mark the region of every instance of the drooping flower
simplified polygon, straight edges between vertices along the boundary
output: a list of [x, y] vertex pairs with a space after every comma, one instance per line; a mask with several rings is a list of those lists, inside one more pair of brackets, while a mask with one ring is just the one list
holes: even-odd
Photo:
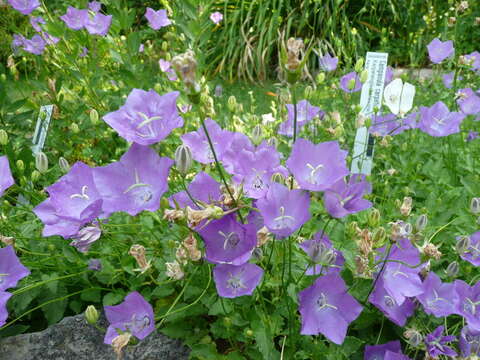
[[251, 295], [260, 282], [263, 275], [263, 269], [256, 265], [249, 263], [245, 263], [245, 264], [238, 266], [227, 264], [216, 265], [213, 271], [214, 279], [217, 291], [219, 296], [227, 298], [233, 298], [246, 295]]
[[288, 168], [292, 173], [302, 189], [314, 191], [323, 191], [331, 187], [338, 181], [350, 173], [346, 165], [346, 161], [347, 151], [341, 150], [338, 141], [333, 141], [325, 142], [318, 144], [314, 144], [308, 140], [299, 138], [295, 143], [290, 156], [286, 163]]
[[173, 68], [172, 67], [170, 62], [163, 59], [159, 59], [159, 64], [161, 71], [166, 73], [169, 80], [174, 81], [175, 81], [178, 79], [176, 74]]
[[37, 55], [41, 55], [45, 49], [45, 47], [47, 43], [46, 42], [40, 35], [36, 34], [30, 39], [23, 38], [23, 50], [30, 53]]
[[416, 297], [423, 306], [424, 310], [427, 314], [431, 314], [437, 317], [445, 317], [455, 313], [455, 307], [458, 300], [458, 296], [455, 291], [455, 287], [453, 283], [442, 283], [441, 279], [433, 272], [429, 272], [428, 277], [423, 281], [424, 292]]
[[[301, 128], [312, 120], [318, 116], [321, 118], [326, 114], [320, 110], [320, 108], [312, 105], [306, 100], [302, 100], [297, 103], [297, 135]], [[287, 104], [286, 107], [287, 107], [288, 115], [287, 120], [280, 124], [278, 132], [279, 134], [287, 136], [292, 137], [294, 132], [294, 121], [295, 115], [294, 104]]]
[[210, 20], [215, 24], [216, 24], [220, 23], [223, 19], [223, 14], [217, 11], [218, 12], [213, 12], [210, 16]]
[[323, 56], [319, 56], [319, 66], [322, 71], [330, 72], [335, 70], [337, 68], [338, 62], [338, 57], [334, 57], [332, 56], [328, 53], [327, 53]]
[[149, 7], [147, 7], [146, 11], [145, 16], [147, 19], [150, 27], [155, 30], [158, 30], [163, 27], [170, 25], [171, 23], [170, 19], [168, 19], [166, 10], [163, 9], [156, 11]]
[[350, 176], [348, 183], [343, 179], [340, 180], [325, 191], [323, 199], [326, 210], [332, 217], [339, 218], [370, 208], [372, 204], [370, 201], [363, 199], [363, 196], [371, 192], [371, 184], [361, 175], [355, 174]]
[[462, 280], [456, 280], [454, 283], [456, 292], [458, 295], [458, 302], [456, 308], [456, 313], [460, 315], [465, 318], [470, 329], [474, 331], [480, 331], [480, 282], [477, 282], [474, 286], [470, 286]]
[[2, 327], [6, 322], [7, 317], [8, 319], [8, 311], [6, 305], [12, 294], [8, 292], [0, 291], [0, 327]]
[[[398, 360], [409, 359], [404, 355], [402, 353], [400, 341], [396, 340], [397, 341], [393, 341], [380, 345], [365, 345], [364, 360]], [[395, 358], [393, 354], [401, 356], [402, 357]]]
[[457, 356], [457, 354], [451, 347], [444, 345], [447, 343], [455, 340], [457, 338], [454, 336], [443, 336], [443, 332], [444, 328], [443, 326], [439, 326], [431, 333], [425, 336], [425, 342], [427, 349], [428, 354], [432, 357], [436, 358], [440, 355], [444, 355], [450, 357]]
[[103, 208], [105, 212], [110, 213], [121, 211], [126, 212], [133, 216], [144, 210], [153, 212], [159, 209], [161, 196], [166, 192], [168, 188], [167, 179], [170, 167], [173, 165], [173, 160], [165, 157], [161, 158], [155, 151], [148, 147], [134, 143], [127, 152], [123, 155], [119, 161], [103, 167], [96, 168], [93, 173], [95, 183], [100, 194], [103, 200]]
[[8, 0], [9, 4], [16, 10], [23, 14], [23, 15], [27, 15], [31, 13], [37, 8], [41, 5], [40, 4], [39, 0]]
[[300, 190], [290, 190], [285, 186], [278, 183], [272, 183], [265, 197], [261, 199], [257, 200], [257, 207], [264, 219], [266, 227], [274, 234], [281, 237], [286, 237], [290, 235], [300, 228], [300, 227], [309, 220], [311, 216], [309, 210], [310, 200], [308, 192]]
[[120, 136], [129, 141], [135, 142], [142, 145], [148, 145], [156, 143], [164, 139], [174, 129], [183, 126], [183, 120], [178, 114], [176, 103], [179, 92], [175, 91], [161, 96], [153, 90], [146, 91], [139, 89], [133, 89], [130, 93], [124, 105], [119, 110], [109, 113], [102, 119], [118, 132]]
[[155, 330], [153, 307], [136, 291], [127, 295], [121, 304], [114, 306], [105, 306], [104, 308], [106, 317], [110, 324], [108, 328], [104, 339], [104, 343], [111, 344], [113, 339], [121, 334], [115, 329], [119, 329], [123, 332], [128, 332], [140, 340], [142, 340]]
[[0, 156], [0, 197], [2, 196], [5, 191], [6, 190], [14, 184], [14, 180], [12, 176], [9, 164], [8, 158], [5, 154], [4, 156]]
[[75, 247], [79, 251], [83, 253], [87, 253], [91, 245], [99, 239], [102, 233], [100, 228], [97, 224], [93, 224], [88, 226], [83, 227], [73, 238], [74, 240], [69, 244]]
[[87, 19], [84, 24], [85, 28], [90, 34], [95, 35], [105, 36], [108, 32], [112, 21], [112, 15], [105, 15], [98, 12], [94, 14], [89, 14]]
[[88, 10], [84, 9], [78, 9], [74, 7], [70, 6], [67, 9], [67, 13], [59, 17], [70, 29], [75, 30], [80, 30], [84, 28], [85, 24], [89, 18]]
[[301, 249], [305, 251], [310, 258], [314, 265], [308, 268], [305, 273], [307, 275], [323, 275], [333, 273], [339, 273], [341, 270], [345, 261], [342, 253], [334, 248], [327, 235], [321, 232], [317, 232], [312, 240], [308, 240], [304, 241], [299, 245]]
[[46, 23], [43, 17], [39, 16], [33, 17], [35, 16], [31, 16], [30, 19], [30, 23], [34, 29], [34, 30], [38, 32], [42, 32], [43, 31], [40, 25], [40, 24], [44, 24]]
[[470, 115], [474, 115], [480, 112], [480, 97], [470, 88], [465, 88], [457, 91], [456, 95], [457, 99], [456, 101], [461, 111], [465, 114]]
[[8, 246], [4, 248], [0, 248], [0, 292], [5, 290], [16, 286], [19, 281], [30, 274], [30, 270], [23, 265], [22, 264], [16, 255], [13, 246]]
[[430, 59], [433, 63], [438, 64], [444, 60], [453, 56], [455, 51], [453, 45], [453, 41], [449, 40], [444, 42], [440, 41], [438, 38], [434, 38], [427, 46]]
[[459, 339], [459, 346], [462, 357], [466, 358], [472, 355], [480, 356], [480, 331], [474, 331], [470, 330], [468, 326], [464, 326], [461, 332]]
[[[478, 231], [469, 236], [469, 246], [465, 251], [460, 254], [460, 257], [464, 260], [469, 262], [473, 265], [478, 267], [479, 265], [480, 267], [480, 231]], [[458, 236], [457, 241], [458, 241], [462, 238]]]
[[224, 216], [220, 219], [212, 221], [198, 231], [204, 240], [206, 251], [205, 258], [210, 262], [218, 264], [226, 263], [238, 266], [245, 263], [249, 260], [254, 249], [257, 243], [256, 236], [256, 227], [252, 224], [242, 224], [237, 221], [234, 214]]
[[[362, 86], [362, 84], [358, 75], [356, 72], [350, 72], [342, 77], [340, 80], [340, 87], [344, 92], [351, 93], [357, 92], [361, 90]], [[348, 85], [352, 83], [354, 83], [353, 87], [352, 87]]]
[[353, 321], [359, 316], [363, 308], [347, 291], [346, 285], [344, 281], [338, 273], [332, 273], [327, 275], [319, 277], [312, 285], [299, 293], [299, 309], [302, 319], [301, 334], [306, 335], [316, 335], [320, 333], [324, 335], [329, 340], [337, 344], [342, 344], [345, 338], [348, 326]]
[[432, 107], [420, 107], [421, 118], [418, 126], [420, 130], [427, 133], [432, 136], [438, 137], [445, 136], [455, 133], [458, 133], [460, 130], [459, 126], [465, 117], [465, 114], [458, 112], [450, 112], [447, 106], [442, 101], [438, 101]]

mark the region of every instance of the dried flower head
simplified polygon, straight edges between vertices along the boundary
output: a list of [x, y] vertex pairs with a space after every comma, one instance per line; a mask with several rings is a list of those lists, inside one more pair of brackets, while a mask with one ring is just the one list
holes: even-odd
[[301, 52], [304, 48], [304, 44], [302, 39], [289, 38], [287, 42], [287, 62], [286, 66], [288, 70], [293, 71], [297, 70], [301, 62], [300, 57]]
[[144, 246], [137, 244], [133, 244], [129, 250], [129, 254], [134, 257], [137, 262], [139, 269], [138, 270], [142, 273], [146, 272], [151, 266], [150, 262], [147, 261], [146, 256], [146, 252]]
[[412, 209], [412, 198], [410, 197], [404, 197], [403, 202], [400, 208], [400, 211], [403, 216], [409, 216]]
[[113, 348], [113, 349], [117, 356], [117, 360], [121, 360], [123, 356], [122, 352], [124, 347], [127, 346], [132, 336], [130, 333], [126, 332], [122, 334], [117, 336], [113, 339], [111, 344]]
[[173, 261], [175, 262], [168, 262], [165, 264], [167, 269], [166, 272], [167, 277], [177, 280], [179, 280], [183, 278], [185, 274], [184, 273], [180, 265], [177, 261]]
[[431, 243], [428, 243], [424, 245], [421, 250], [424, 255], [429, 258], [432, 258], [436, 260], [440, 259], [440, 258], [442, 255], [443, 254], [439, 251], [437, 246]]

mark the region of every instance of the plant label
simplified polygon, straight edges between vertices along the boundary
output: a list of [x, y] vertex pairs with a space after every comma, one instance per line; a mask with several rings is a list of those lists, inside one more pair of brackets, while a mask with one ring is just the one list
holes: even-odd
[[34, 155], [38, 154], [39, 152], [43, 150], [44, 145], [49, 126], [53, 112], [54, 105], [46, 105], [40, 107], [40, 110], [36, 125], [35, 131], [32, 142], [33, 143], [32, 147], [32, 151]]

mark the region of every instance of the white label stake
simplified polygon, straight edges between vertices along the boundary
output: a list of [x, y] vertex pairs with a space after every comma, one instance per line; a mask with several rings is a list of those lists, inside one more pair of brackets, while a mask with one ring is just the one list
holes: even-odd
[[46, 105], [40, 107], [40, 111], [38, 116], [34, 135], [32, 141], [33, 144], [32, 149], [33, 154], [36, 155], [43, 149], [46, 137], [50, 122], [53, 112], [53, 105]]

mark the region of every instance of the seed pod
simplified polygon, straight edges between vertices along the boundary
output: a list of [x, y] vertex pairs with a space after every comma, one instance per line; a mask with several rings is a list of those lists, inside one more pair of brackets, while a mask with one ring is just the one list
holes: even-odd
[[416, 230], [420, 232], [420, 231], [424, 230], [428, 222], [428, 218], [426, 214], [423, 214], [418, 217], [418, 218], [415, 225]]
[[87, 322], [91, 325], [95, 325], [97, 322], [99, 318], [99, 316], [98, 312], [94, 306], [93, 305], [89, 305], [86, 310], [85, 313], [85, 318]]
[[70, 170], [70, 166], [68, 162], [64, 157], [60, 157], [58, 162], [59, 166], [62, 171], [62, 172], [66, 173]]
[[447, 266], [446, 271], [447, 276], [454, 278], [458, 275], [459, 271], [459, 266], [458, 262], [454, 261]]
[[48, 159], [45, 153], [41, 152], [39, 152], [35, 157], [35, 165], [37, 170], [42, 174], [47, 172], [48, 170]]
[[370, 227], [375, 228], [379, 225], [380, 221], [380, 213], [378, 209], [374, 208], [369, 212], [368, 217], [368, 223]]
[[310, 99], [312, 96], [314, 92], [313, 87], [309, 85], [310, 86], [305, 87], [304, 92], [304, 96], [306, 99]]
[[480, 213], [480, 198], [476, 197], [477, 198], [472, 198], [470, 206], [470, 211], [474, 214], [476, 215]]
[[185, 175], [188, 172], [192, 165], [193, 159], [190, 147], [182, 144], [176, 149], [175, 154], [175, 164], [177, 168], [180, 173]]
[[318, 74], [316, 80], [318, 85], [321, 85], [325, 80], [325, 73], [322, 72]]
[[411, 346], [416, 347], [420, 345], [423, 341], [423, 338], [421, 334], [417, 330], [413, 329], [408, 329], [410, 330], [405, 331], [404, 335], [408, 342]]
[[167, 41], [163, 41], [161, 46], [162, 50], [163, 51], [165, 51], [165, 53], [168, 49], [168, 43]]
[[363, 69], [364, 62], [364, 58], [362, 57], [358, 59], [355, 65], [354, 70], [358, 73], [360, 73]]
[[227, 105], [230, 112], [235, 113], [235, 112], [237, 108], [237, 102], [235, 96], [232, 95], [228, 98]]
[[80, 129], [78, 125], [79, 124], [73, 123], [70, 125], [70, 129], [73, 133], [77, 134], [75, 133], [79, 133]]
[[373, 237], [373, 243], [375, 248], [377, 248], [383, 246], [387, 237], [387, 233], [385, 229], [386, 228], [380, 227], [379, 228], [375, 230]]
[[31, 178], [32, 182], [36, 182], [41, 176], [40, 172], [36, 170], [34, 170], [31, 175]]
[[253, 130], [252, 135], [252, 142], [256, 145], [260, 144], [261, 141], [263, 136], [262, 132], [262, 128], [260, 125], [256, 125]]
[[92, 109], [89, 114], [90, 120], [93, 125], [95, 125], [97, 124], [99, 119], [99, 115], [97, 111], [98, 110]]
[[403, 230], [404, 234], [408, 236], [408, 235], [412, 233], [413, 229], [412, 225], [409, 223], [405, 223], [403, 227]]
[[2, 145], [4, 146], [8, 144], [8, 136], [7, 132], [3, 129], [0, 129], [0, 145]]
[[16, 166], [19, 171], [22, 172], [25, 170], [25, 166], [23, 161], [21, 160], [17, 160], [16, 162]]
[[412, 203], [413, 201], [411, 197], [404, 197], [403, 202], [400, 207], [400, 211], [403, 216], [409, 216], [412, 209]]
[[365, 69], [360, 73], [360, 82], [365, 84], [368, 79], [368, 71], [369, 70]]
[[471, 242], [470, 237], [466, 236], [461, 236], [458, 240], [456, 245], [456, 249], [459, 254], [462, 255], [470, 248]]

